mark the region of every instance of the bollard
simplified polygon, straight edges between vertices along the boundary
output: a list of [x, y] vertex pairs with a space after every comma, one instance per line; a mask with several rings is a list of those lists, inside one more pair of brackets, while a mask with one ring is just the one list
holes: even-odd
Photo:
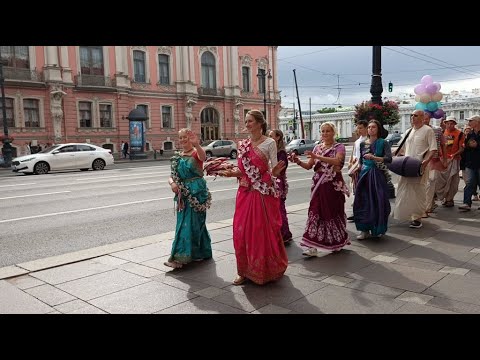
[[153, 156], [154, 154], [154, 159], [157, 159], [157, 153], [155, 149], [154, 148], [154, 152]]

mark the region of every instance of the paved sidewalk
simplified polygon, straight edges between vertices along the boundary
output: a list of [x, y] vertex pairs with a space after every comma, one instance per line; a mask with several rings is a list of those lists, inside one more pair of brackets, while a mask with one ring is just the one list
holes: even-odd
[[[407, 223], [399, 223], [391, 218], [388, 234], [380, 239], [354, 240], [338, 254], [322, 253], [316, 258], [302, 257], [299, 241], [304, 229], [308, 203], [288, 207], [290, 225], [295, 242], [287, 246], [289, 266], [284, 277], [278, 281], [261, 287], [249, 282], [239, 287], [230, 284], [237, 273], [232, 238], [232, 220], [208, 223], [212, 240], [213, 260], [190, 264], [182, 269], [174, 270], [163, 265], [169, 256], [173, 232], [156, 235], [1, 268], [0, 275], [0, 313], [230, 313], [234, 314], [343, 313], [480, 313], [480, 211], [461, 212], [456, 209], [464, 192], [458, 191], [455, 208], [439, 208], [434, 217], [425, 220], [422, 229], [410, 229]], [[358, 233], [350, 222], [347, 227], [353, 240]], [[351, 214], [351, 198], [346, 205], [347, 215]], [[480, 203], [474, 202], [476, 210]]]

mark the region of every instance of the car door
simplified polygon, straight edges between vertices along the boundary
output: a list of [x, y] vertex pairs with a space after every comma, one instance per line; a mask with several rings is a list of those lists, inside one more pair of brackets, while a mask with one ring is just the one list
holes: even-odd
[[222, 152], [222, 141], [215, 141], [212, 145], [212, 152], [213, 156], [221, 156]]
[[76, 168], [82, 169], [84, 168], [86, 169], [91, 167], [94, 159], [95, 157], [95, 151], [96, 149], [91, 146], [84, 144], [77, 144], [76, 147], [77, 147], [76, 158]]
[[76, 158], [75, 160], [76, 152], [76, 145], [65, 145], [53, 151], [51, 156], [49, 160], [51, 170], [71, 169], [76, 167]]

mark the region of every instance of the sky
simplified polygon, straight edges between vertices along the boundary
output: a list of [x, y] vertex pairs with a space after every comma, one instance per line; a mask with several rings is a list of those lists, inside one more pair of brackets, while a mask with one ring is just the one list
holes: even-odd
[[[311, 109], [315, 110], [327, 107], [352, 106], [366, 100], [371, 100], [370, 88], [372, 71], [372, 46], [278, 46], [278, 80], [282, 98], [282, 106], [292, 108], [295, 100], [295, 107], [298, 111], [293, 72], [295, 68], [302, 111], [309, 110], [309, 99], [311, 98]], [[411, 93], [424, 75], [431, 75], [434, 82], [440, 83], [442, 93], [449, 93], [454, 90], [470, 92], [473, 88], [480, 88], [480, 46], [382, 46], [382, 70], [383, 96], [400, 96], [405, 93]], [[393, 82], [393, 92], [388, 92], [388, 82]]]

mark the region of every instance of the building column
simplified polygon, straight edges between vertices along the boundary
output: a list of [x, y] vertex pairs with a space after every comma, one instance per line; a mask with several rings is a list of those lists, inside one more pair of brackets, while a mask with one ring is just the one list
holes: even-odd
[[62, 82], [61, 72], [59, 64], [58, 53], [58, 46], [46, 46], [46, 64], [44, 68], [45, 81], [49, 82], [51, 81], [58, 82]]
[[128, 76], [127, 55], [128, 57], [126, 46], [115, 46], [115, 65], [116, 69], [115, 73], [116, 87], [130, 87], [131, 85]]
[[73, 84], [72, 71], [69, 63], [68, 46], [62, 46], [60, 47], [61, 53], [61, 65], [63, 78], [63, 82], [66, 83]]
[[239, 82], [239, 63], [238, 46], [229, 46], [230, 59], [229, 64], [230, 78], [231, 80], [230, 85], [232, 89], [232, 95], [235, 96], [239, 96], [241, 95]]

